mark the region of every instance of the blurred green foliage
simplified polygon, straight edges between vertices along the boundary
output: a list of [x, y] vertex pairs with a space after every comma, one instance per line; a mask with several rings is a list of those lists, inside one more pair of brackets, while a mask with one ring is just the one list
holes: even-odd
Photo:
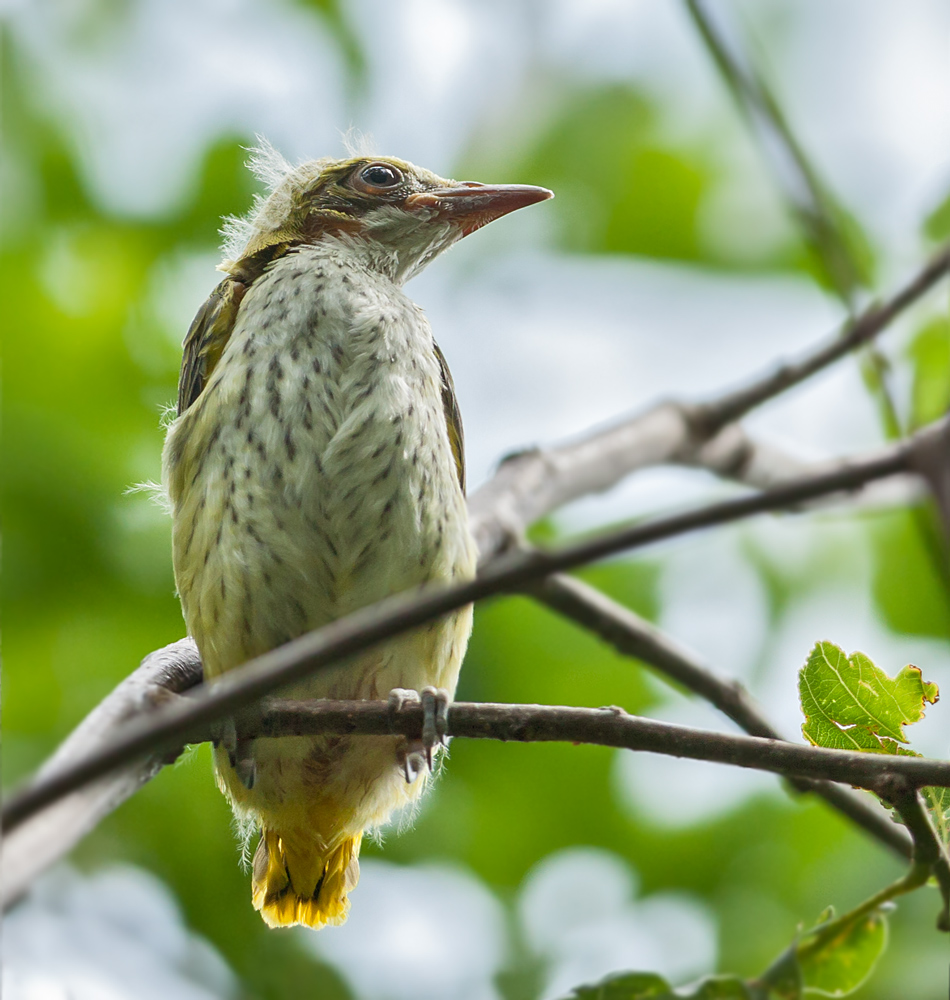
[[872, 550], [874, 562], [873, 588], [879, 611], [890, 628], [899, 633], [934, 637], [942, 639], [950, 638], [950, 589], [940, 530], [931, 511], [925, 507], [910, 511], [894, 511], [875, 518], [872, 525]]
[[698, 216], [702, 199], [710, 190], [713, 179], [709, 159], [702, 150], [676, 149], [658, 135], [658, 112], [646, 97], [634, 90], [620, 85], [573, 95], [515, 168], [516, 180], [541, 184], [558, 192], [558, 235], [562, 246], [570, 251], [635, 253], [667, 259], [696, 260], [703, 258]]
[[911, 417], [911, 427], [919, 427], [939, 417], [950, 409], [950, 315], [945, 314], [925, 323], [912, 339], [907, 349], [908, 356], [913, 365], [913, 383]]
[[935, 241], [943, 241], [950, 238], [950, 193], [934, 208], [925, 221], [924, 232], [929, 238]]
[[[884, 915], [879, 909], [853, 922], [830, 942], [822, 943], [806, 953], [798, 955], [795, 948], [803, 946], [800, 938], [759, 976], [745, 977], [734, 974], [718, 974], [705, 977], [687, 987], [676, 989], [662, 976], [640, 972], [614, 973], [593, 984], [578, 986], [565, 1000], [798, 1000], [803, 996], [845, 997], [851, 995], [871, 975], [887, 944], [888, 926]], [[821, 922], [804, 935], [805, 939], [824, 928], [836, 916], [830, 907], [822, 916]]]
[[[3, 510], [5, 518], [3, 776], [7, 786], [23, 777], [147, 652], [182, 635], [183, 623], [173, 590], [167, 522], [143, 494], [126, 494], [129, 485], [159, 477], [161, 407], [174, 398], [182, 328], [171, 329], [155, 298], [164, 273], [190, 260], [206, 260], [209, 291], [220, 217], [248, 206], [253, 182], [242, 166], [249, 135], [210, 142], [186, 203], [163, 219], [140, 221], [107, 215], [91, 200], [65, 129], [40, 106], [19, 54], [8, 47], [3, 59], [2, 116], [13, 163], [0, 264], [0, 291], [6, 309]], [[578, 844], [609, 848], [639, 870], [644, 893], [680, 888], [705, 900], [719, 923], [721, 968], [752, 975], [788, 944], [798, 920], [834, 901], [848, 907], [892, 877], [899, 866], [842, 820], [814, 802], [765, 796], [700, 825], [671, 830], [631, 816], [618, 802], [612, 784], [614, 752], [602, 748], [460, 741], [414, 829], [366, 849], [404, 863], [438, 857], [466, 866], [507, 902], [532, 866], [555, 849]], [[663, 137], [663, 108], [631, 88], [618, 87], [566, 92], [545, 128], [495, 167], [509, 178], [556, 187], [559, 245], [570, 252], [632, 254], [732, 268], [756, 267], [810, 273], [802, 242], [792, 239], [742, 262], [713, 247], [703, 234], [701, 215], [723, 167], [714, 142], [689, 148]], [[255, 998], [347, 997], [338, 975], [304, 953], [293, 936], [268, 931], [251, 908], [227, 806], [213, 786], [207, 746], [167, 770], [90, 835], [75, 855], [85, 866], [126, 859], [151, 868], [173, 887], [191, 924], [219, 948]], [[481, 606], [458, 697], [587, 705], [618, 704], [637, 713], [656, 707], [660, 685], [640, 665], [613, 654], [595, 639], [522, 597]], [[903, 512], [866, 518], [878, 612], [893, 630], [912, 635], [950, 639], [946, 584], [913, 520]], [[941, 943], [932, 928], [933, 908], [925, 899], [904, 905], [894, 921], [894, 946], [860, 997], [911, 996], [927, 1000], [943, 995], [943, 974], [932, 976]], [[945, 318], [923, 324], [908, 350], [915, 424], [934, 418], [950, 403], [950, 330]], [[660, 561], [617, 562], [589, 571], [590, 579], [649, 618], [658, 614]], [[752, 557], [772, 599], [773, 626], [810, 585], [811, 574]], [[531, 957], [518, 948], [501, 984], [509, 1000], [533, 1000], [539, 979]], [[363, 61], [336, 3], [314, 3], [334, 26], [356, 78]]]

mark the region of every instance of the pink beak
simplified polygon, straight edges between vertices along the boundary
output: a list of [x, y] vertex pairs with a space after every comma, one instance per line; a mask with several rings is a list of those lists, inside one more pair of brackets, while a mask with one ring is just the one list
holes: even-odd
[[409, 210], [432, 211], [438, 218], [460, 224], [463, 237], [513, 211], [553, 197], [553, 192], [541, 187], [529, 185], [487, 185], [476, 182], [461, 182], [458, 187], [444, 188], [413, 194], [407, 198], [404, 207]]

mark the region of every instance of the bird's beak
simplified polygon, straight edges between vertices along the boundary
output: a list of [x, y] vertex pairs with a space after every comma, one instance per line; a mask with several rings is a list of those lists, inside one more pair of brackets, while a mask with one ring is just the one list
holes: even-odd
[[513, 211], [553, 197], [553, 192], [541, 187], [529, 185], [488, 185], [475, 182], [461, 182], [458, 186], [441, 188], [411, 195], [406, 199], [405, 208], [410, 211], [431, 212], [433, 217], [458, 224], [461, 228], [463, 237]]

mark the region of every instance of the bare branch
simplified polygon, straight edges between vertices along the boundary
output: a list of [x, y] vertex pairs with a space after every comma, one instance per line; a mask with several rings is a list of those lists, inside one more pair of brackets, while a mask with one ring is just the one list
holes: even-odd
[[[950, 267], [950, 246], [935, 257], [910, 284], [879, 310], [871, 310], [853, 324], [848, 338], [836, 338], [796, 365], [787, 366], [738, 392], [694, 407], [667, 402], [621, 425], [547, 452], [528, 452], [502, 464], [494, 479], [470, 500], [470, 519], [484, 559], [493, 557], [533, 521], [573, 498], [608, 488], [635, 468], [671, 461], [693, 464], [757, 485], [768, 486], [801, 469], [794, 459], [769, 446], [750, 441], [741, 429], [728, 421], [836, 359], [855, 342], [874, 336], [890, 319], [922, 294]], [[47, 829], [57, 831], [45, 856], [50, 860], [64, 852], [102, 817], [155, 773], [148, 762], [133, 766], [115, 756], [113, 766], [125, 766], [122, 773], [99, 785], [98, 792], [72, 799], [78, 833], [69, 844], [64, 834], [66, 824], [50, 820]], [[940, 501], [949, 493], [933, 470], [947, 467], [936, 435], [927, 451], [922, 440], [912, 451], [914, 470], [926, 475]], [[100, 719], [95, 728], [103, 737], [101, 747], [108, 747], [116, 719], [125, 713], [126, 693], [122, 686], [89, 717]], [[70, 739], [51, 763], [32, 782], [51, 791], [50, 782], [64, 780], [58, 765], [84, 758]], [[46, 865], [41, 851], [33, 853], [37, 871]], [[13, 858], [16, 844], [7, 838], [7, 856]], [[106, 715], [113, 719], [111, 728], [100, 723]], [[65, 783], [65, 794], [82, 785]], [[172, 749], [180, 740], [174, 737], [164, 745]], [[54, 801], [60, 792], [43, 801]]]
[[3, 829], [11, 830], [54, 800], [143, 754], [175, 749], [183, 743], [200, 738], [212, 721], [234, 714], [273, 691], [426, 622], [471, 603], [499, 593], [521, 590], [550, 574], [571, 569], [603, 557], [696, 530], [730, 522], [762, 512], [786, 509], [822, 495], [857, 488], [870, 481], [906, 471], [919, 441], [943, 429], [944, 420], [879, 453], [847, 463], [843, 468], [781, 484], [763, 492], [716, 503], [687, 512], [618, 530], [547, 553], [508, 552], [483, 570], [475, 580], [449, 587], [428, 588], [393, 596], [298, 638], [227, 673], [208, 688], [202, 688], [184, 704], [167, 705], [147, 718], [132, 721], [110, 744], [59, 773], [34, 782], [8, 799], [3, 808]]
[[[96, 782], [79, 787], [5, 836], [0, 864], [0, 887], [4, 909], [21, 896], [36, 876], [70, 850], [105, 816], [157, 774], [167, 761], [159, 754], [128, 762], [120, 769]], [[115, 690], [88, 715], [40, 770], [34, 780], [46, 781], [68, 770], [73, 764], [108, 745], [125, 722], [151, 710], [202, 682], [201, 661], [192, 639], [183, 639], [148, 655], [138, 669], [121, 682]]]
[[753, 382], [744, 388], [698, 408], [697, 419], [708, 428], [716, 430], [791, 387], [799, 384], [859, 347], [869, 343], [899, 315], [950, 272], [950, 244], [936, 253], [915, 277], [883, 304], [873, 305], [844, 327], [843, 331], [797, 361], [783, 364], [771, 374]]
[[539, 519], [575, 499], [611, 488], [632, 472], [645, 467], [668, 463], [700, 464], [739, 479], [754, 470], [761, 477], [763, 467], [752, 464], [763, 454], [754, 450], [745, 435], [728, 426], [754, 408], [815, 374], [880, 333], [894, 318], [950, 272], [950, 245], [943, 247], [913, 279], [884, 304], [873, 307], [797, 361], [785, 364], [737, 390], [704, 402], [689, 404], [666, 401], [628, 420], [563, 445], [521, 452], [503, 461], [493, 478], [472, 495], [469, 501], [470, 522], [483, 564], [488, 562]]
[[[576, 622], [603, 639], [623, 655], [634, 657], [662, 672], [664, 676], [703, 698], [751, 735], [772, 739], [784, 739], [771, 725], [747, 690], [737, 681], [719, 677], [693, 654], [653, 625], [580, 579], [556, 573], [528, 592], [556, 611]], [[799, 792], [817, 794], [863, 829], [904, 857], [911, 857], [911, 842], [889, 817], [869, 801], [829, 782], [795, 777], [788, 781]]]
[[[541, 705], [454, 702], [448, 707], [447, 736], [507, 741], [584, 743], [720, 763], [781, 774], [838, 781], [871, 789], [895, 775], [913, 787], [950, 787], [950, 762], [920, 757], [841, 751], [757, 737], [716, 732], [671, 724], [629, 714], [619, 707], [589, 708]], [[424, 718], [420, 703], [408, 703], [394, 712], [386, 701], [292, 701], [269, 699], [262, 704], [259, 715], [241, 719], [238, 728], [240, 737], [255, 738], [327, 734], [381, 736], [397, 733], [418, 739]]]

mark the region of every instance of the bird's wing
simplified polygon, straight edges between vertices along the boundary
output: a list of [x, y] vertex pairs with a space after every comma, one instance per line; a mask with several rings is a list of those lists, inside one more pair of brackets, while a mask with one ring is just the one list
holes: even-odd
[[462, 421], [452, 378], [446, 359], [438, 345], [433, 344], [440, 367], [442, 398], [449, 440], [455, 462], [458, 480], [463, 494], [465, 493], [464, 437]]
[[183, 345], [183, 357], [178, 389], [178, 404], [177, 411], [179, 416], [196, 400], [204, 388], [230, 337], [241, 301], [248, 288], [247, 284], [232, 277], [228, 277], [217, 285], [200, 309], [190, 327]]

